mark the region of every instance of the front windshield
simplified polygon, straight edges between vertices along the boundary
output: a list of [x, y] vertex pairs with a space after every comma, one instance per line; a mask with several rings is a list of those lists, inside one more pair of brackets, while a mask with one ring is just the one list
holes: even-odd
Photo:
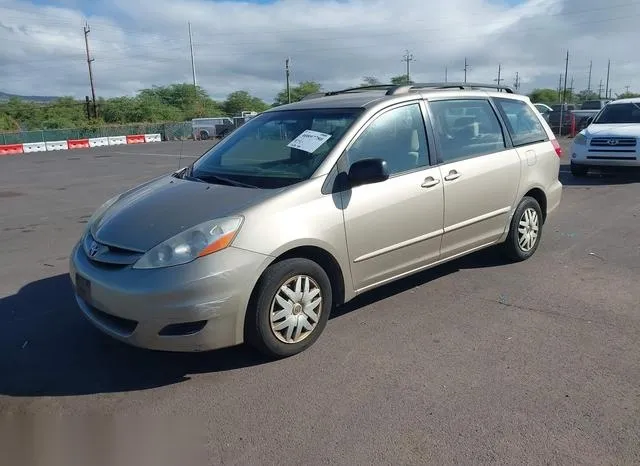
[[266, 112], [255, 117], [211, 149], [192, 165], [189, 176], [208, 182], [219, 182], [223, 179], [241, 185], [263, 188], [276, 188], [296, 183], [309, 178], [324, 160], [343, 135], [361, 113], [363, 109], [311, 109], [309, 110], [289, 110]]
[[620, 104], [608, 104], [593, 121], [593, 124], [640, 124], [640, 105], [637, 103], [622, 103]]

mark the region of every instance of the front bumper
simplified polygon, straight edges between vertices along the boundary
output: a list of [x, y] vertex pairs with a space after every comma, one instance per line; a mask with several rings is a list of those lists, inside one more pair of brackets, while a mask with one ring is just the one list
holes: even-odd
[[571, 163], [579, 165], [584, 165], [596, 167], [640, 167], [640, 155], [635, 151], [603, 151], [592, 148], [586, 145], [581, 146], [573, 145], [571, 153]]
[[232, 346], [242, 343], [244, 334], [244, 318], [250, 295], [257, 280], [269, 261], [267, 256], [231, 247], [219, 252], [184, 265], [152, 270], [136, 270], [128, 266], [122, 267], [99, 264], [89, 260], [80, 243], [74, 247], [70, 260], [70, 275], [78, 304], [84, 315], [99, 329], [112, 337], [131, 345], [155, 350], [176, 351], [203, 351]]

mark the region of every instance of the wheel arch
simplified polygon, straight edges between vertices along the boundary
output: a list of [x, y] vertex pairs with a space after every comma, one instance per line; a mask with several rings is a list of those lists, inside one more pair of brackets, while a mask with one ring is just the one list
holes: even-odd
[[540, 206], [542, 213], [542, 219], [543, 223], [546, 222], [547, 214], [547, 197], [544, 191], [539, 187], [533, 187], [526, 192], [523, 197], [532, 197], [537, 201]]

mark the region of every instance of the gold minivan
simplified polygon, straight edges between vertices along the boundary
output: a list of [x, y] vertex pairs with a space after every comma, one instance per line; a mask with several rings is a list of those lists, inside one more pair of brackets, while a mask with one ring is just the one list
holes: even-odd
[[169, 351], [204, 351], [248, 342], [272, 357], [288, 357], [311, 346], [323, 332], [332, 309], [371, 289], [495, 244], [516, 262], [530, 258], [538, 247], [547, 215], [560, 205], [562, 186], [558, 179], [561, 149], [546, 121], [527, 98], [508, 88], [481, 84], [433, 83], [402, 86], [373, 86], [332, 92], [268, 110], [242, 125], [186, 168], [149, 181], [111, 199], [94, 213], [70, 258], [70, 272], [80, 310], [95, 326], [112, 337], [136, 346]]

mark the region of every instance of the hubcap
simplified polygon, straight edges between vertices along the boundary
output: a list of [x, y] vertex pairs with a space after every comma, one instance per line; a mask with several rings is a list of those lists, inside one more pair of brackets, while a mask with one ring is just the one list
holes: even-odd
[[278, 340], [290, 344], [298, 343], [308, 337], [317, 326], [322, 308], [322, 295], [320, 287], [310, 276], [300, 275], [289, 279], [280, 287], [272, 302], [270, 310], [270, 322], [272, 331]]
[[519, 247], [525, 252], [530, 251], [535, 245], [538, 239], [539, 227], [539, 217], [535, 209], [531, 208], [527, 208], [522, 215], [519, 222], [518, 233], [518, 239]]

